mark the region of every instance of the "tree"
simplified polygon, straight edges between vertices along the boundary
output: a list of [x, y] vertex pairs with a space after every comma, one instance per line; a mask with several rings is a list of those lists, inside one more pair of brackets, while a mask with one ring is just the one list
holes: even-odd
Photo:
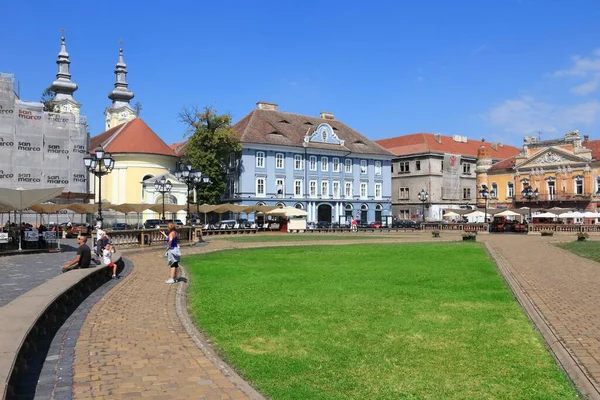
[[52, 101], [55, 95], [55, 92], [51, 90], [50, 86], [42, 93], [40, 101], [44, 106], [44, 111], [49, 112], [59, 112], [58, 108], [57, 107]]
[[216, 109], [206, 107], [201, 110], [194, 108], [187, 108], [180, 112], [180, 121], [188, 125], [188, 131], [186, 135], [188, 139], [184, 152], [189, 159], [194, 169], [199, 169], [203, 175], [210, 177], [210, 184], [201, 184], [198, 196], [199, 203], [217, 204], [221, 198], [226, 187], [230, 156], [234, 152], [242, 150], [239, 139], [231, 126], [231, 116], [226, 114], [219, 115]]

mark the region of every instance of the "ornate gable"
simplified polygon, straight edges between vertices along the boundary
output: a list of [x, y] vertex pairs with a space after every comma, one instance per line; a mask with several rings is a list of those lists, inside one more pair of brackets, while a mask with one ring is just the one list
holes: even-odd
[[522, 162], [515, 165], [515, 169], [524, 169], [541, 167], [547, 169], [553, 166], [562, 166], [574, 164], [586, 164], [590, 162], [590, 160], [579, 156], [559, 148], [553, 147], [548, 147], [538, 152]]
[[326, 123], [320, 123], [317, 127], [313, 134], [305, 137], [305, 142], [309, 142], [331, 144], [336, 144], [342, 146], [344, 145], [344, 140], [340, 140], [338, 136], [335, 133], [330, 125]]

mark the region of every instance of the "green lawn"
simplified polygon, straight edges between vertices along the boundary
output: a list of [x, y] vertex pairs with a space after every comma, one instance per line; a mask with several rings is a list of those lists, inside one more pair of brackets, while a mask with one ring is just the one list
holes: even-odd
[[585, 241], [576, 241], [558, 244], [558, 246], [582, 257], [590, 259], [600, 263], [600, 242], [596, 241], [591, 241], [587, 240]]
[[350, 246], [322, 246], [252, 249], [218, 252], [184, 259], [191, 277], [189, 296], [190, 313], [197, 324], [211, 339], [220, 354], [250, 383], [271, 399], [576, 399], [577, 394], [545, 348], [541, 339], [517, 304], [482, 247], [478, 243], [392, 244], [358, 244]]
[[241, 236], [236, 235], [216, 236], [212, 236], [205, 239], [209, 241], [216, 240], [224, 240], [241, 243], [256, 242], [272, 243], [273, 242], [295, 242], [318, 241], [349, 240], [366, 241], [376, 239], [398, 239], [399, 236], [392, 234], [377, 234], [363, 235], [347, 233], [348, 234], [337, 234], [320, 233], [316, 234], [271, 234], [265, 235], [257, 234], [253, 234]]

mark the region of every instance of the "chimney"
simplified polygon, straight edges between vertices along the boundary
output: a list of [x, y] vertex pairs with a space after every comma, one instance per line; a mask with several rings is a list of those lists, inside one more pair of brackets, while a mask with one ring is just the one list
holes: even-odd
[[276, 103], [272, 103], [261, 101], [259, 101], [256, 103], [257, 109], [262, 110], [267, 110], [276, 111], [278, 110], [278, 106]]
[[498, 149], [498, 144], [496, 143], [492, 143], [490, 146], [492, 149], [497, 151]]
[[589, 135], [585, 134], [587, 135], [584, 135], [584, 142], [588, 142], [589, 140]]
[[334, 114], [330, 112], [324, 111], [323, 110], [320, 114], [320, 118], [330, 120], [334, 120]]
[[442, 141], [442, 135], [438, 133], [434, 134], [434, 139], [436, 142], [441, 143]]
[[500, 142], [498, 143], [498, 147], [503, 148], [503, 144], [504, 143]]

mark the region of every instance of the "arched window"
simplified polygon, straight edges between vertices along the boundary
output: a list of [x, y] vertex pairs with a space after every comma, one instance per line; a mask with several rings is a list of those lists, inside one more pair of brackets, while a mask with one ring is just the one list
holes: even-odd
[[301, 203], [296, 203], [294, 207], [297, 209], [303, 210], [304, 208], [303, 204]]
[[[153, 175], [149, 174], [147, 174], [142, 178], [141, 199], [143, 202], [145, 199], [146, 185], [147, 185], [146, 181], [149, 179], [153, 178]], [[151, 187], [153, 185], [152, 183]]]
[[[174, 195], [166, 193], [164, 196], [165, 201], [163, 202], [166, 204], [177, 204], [177, 199]], [[162, 194], [158, 194], [157, 198], [156, 196], [155, 204], [162, 204], [163, 199], [163, 195]]]
[[351, 203], [347, 203], [345, 206], [345, 214], [346, 218], [350, 217], [351, 219], [353, 216], [353, 207]]
[[368, 222], [368, 205], [366, 204], [362, 204], [360, 210], [360, 220], [363, 222]]
[[280, 202], [276, 204], [276, 207], [281, 208], [285, 207], [285, 204], [282, 202]]
[[265, 206], [265, 203], [263, 202], [257, 202], [256, 205], [259, 206]]
[[375, 221], [377, 222], [381, 222], [382, 220], [382, 212], [383, 208], [381, 204], [377, 204], [375, 207]]

